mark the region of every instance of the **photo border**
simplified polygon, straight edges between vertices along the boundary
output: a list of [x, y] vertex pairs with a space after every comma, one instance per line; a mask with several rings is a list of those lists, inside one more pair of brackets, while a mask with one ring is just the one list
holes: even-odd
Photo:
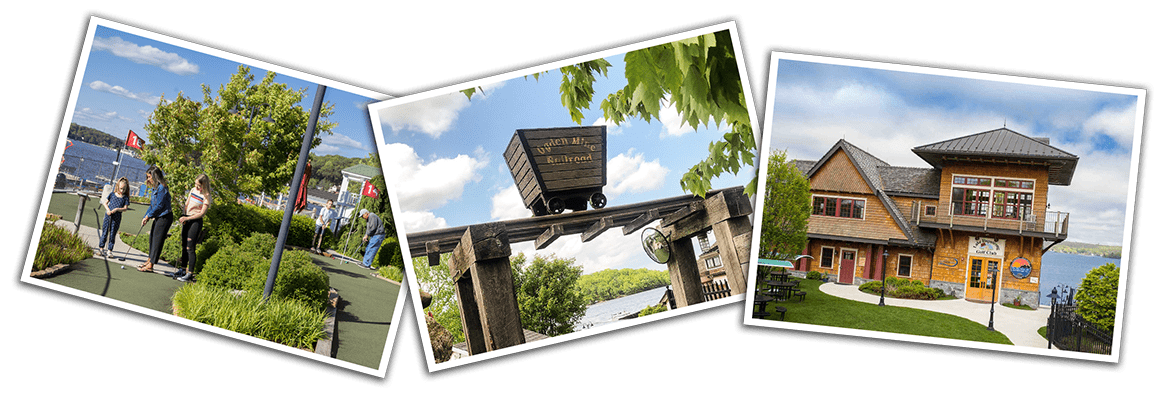
[[[755, 72], [752, 67], [741, 15], [729, 14], [602, 43], [511, 64], [421, 85], [407, 89], [401, 97], [370, 105], [370, 115], [379, 151], [387, 144], [376, 111], [394, 106], [495, 82], [510, 80], [575, 63], [595, 60], [698, 35], [729, 30], [734, 48], [738, 51], [738, 66], [744, 90], [744, 97], [758, 142], [762, 138], [755, 94]], [[646, 317], [645, 321], [626, 326], [602, 325], [595, 329], [573, 332], [573, 337], [558, 336], [441, 363], [435, 363], [425, 326], [426, 322], [416, 287], [412, 287], [412, 301], [415, 323], [407, 323], [412, 332], [414, 349], [422, 379], [432, 381], [444, 379], [577, 349], [643, 333], [668, 328], [734, 312], [745, 296], [738, 295]], [[409, 253], [409, 242], [400, 240], [405, 260]], [[408, 280], [417, 281], [412, 267], [406, 269]], [[391, 206], [398, 208], [398, 199], [394, 198]]]
[[[408, 289], [400, 290], [378, 369], [362, 366], [220, 328], [124, 302], [47, 282], [29, 275], [37, 243], [33, 238], [40, 235], [43, 220], [53, 188], [47, 184], [50, 176], [56, 176], [67, 139], [67, 123], [73, 114], [96, 28], [101, 26], [195, 51], [283, 75], [372, 98], [393, 98], [396, 90], [248, 50], [118, 15], [88, 8], [82, 16], [62, 86], [60, 99], [34, 192], [41, 194], [33, 199], [20, 247], [24, 249], [18, 255], [12, 278], [13, 289], [29, 294], [159, 329], [295, 365], [376, 386], [390, 386], [393, 379], [392, 369], [398, 362], [402, 337], [400, 323]], [[393, 203], [395, 199], [393, 191], [386, 193]], [[397, 218], [398, 208], [392, 210]]]
[[[939, 338], [788, 322], [768, 321], [752, 318], [752, 292], [736, 315], [736, 331], [745, 335], [796, 339], [818, 342], [954, 356], [1000, 360], [1008, 362], [1069, 367], [1077, 369], [1117, 372], [1125, 371], [1128, 347], [1130, 316], [1133, 305], [1138, 236], [1141, 230], [1142, 203], [1149, 146], [1151, 112], [1154, 101], [1154, 84], [1088, 76], [1048, 73], [1044, 71], [981, 66], [970, 64], [927, 60], [835, 50], [768, 44], [764, 49], [759, 85], [764, 95], [756, 98], [765, 113], [761, 153], [770, 149], [775, 93], [776, 60], [788, 60], [822, 62], [849, 66], [949, 76], [989, 78], [1000, 82], [1037, 84], [1044, 80], [1048, 86], [1114, 92], [1138, 97], [1138, 114], [1135, 120], [1134, 150], [1130, 159], [1130, 189], [1127, 195], [1127, 222], [1123, 232], [1121, 276], [1117, 317], [1121, 328], [1114, 332], [1113, 352], [1109, 356], [1077, 352], [1027, 348], [998, 344], [982, 343], [959, 339]], [[751, 270], [758, 268], [762, 213], [757, 211], [752, 240]], [[764, 193], [766, 177], [758, 180], [757, 193]], [[764, 195], [757, 195], [756, 211], [764, 206]], [[755, 282], [756, 273], [749, 273], [749, 286]], [[761, 167], [758, 171], [764, 174], [769, 168]]]

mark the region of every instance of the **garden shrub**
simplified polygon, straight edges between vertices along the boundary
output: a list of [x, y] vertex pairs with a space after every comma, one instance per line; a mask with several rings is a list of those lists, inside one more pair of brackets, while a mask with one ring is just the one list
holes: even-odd
[[249, 252], [270, 260], [276, 245], [276, 237], [268, 233], [254, 232], [249, 236], [240, 242], [240, 246], [244, 251]]
[[39, 271], [58, 264], [72, 264], [92, 256], [92, 251], [82, 240], [68, 230], [47, 222], [42, 229], [36, 253], [34, 257], [33, 270]]
[[820, 272], [813, 270], [815, 271], [810, 271], [806, 274], [806, 278], [812, 280], [819, 280], [823, 277], [822, 276]]
[[[329, 286], [329, 276], [318, 266], [314, 264], [308, 251], [283, 251], [281, 258], [277, 278], [273, 284], [272, 295], [288, 299], [297, 300], [323, 310], [327, 305]], [[270, 261], [255, 265], [247, 287], [247, 291], [263, 292], [270, 266]]]
[[[235, 242], [240, 242], [257, 232], [268, 233], [278, 232], [283, 219], [284, 211], [264, 209], [254, 205], [231, 203], [220, 203], [214, 205], [209, 209], [205, 226], [208, 230], [208, 236], [221, 236], [228, 237]], [[303, 247], [309, 247], [315, 225], [311, 218], [301, 215], [294, 215], [292, 219], [285, 244]]]
[[402, 268], [395, 266], [383, 266], [377, 269], [377, 271], [382, 277], [401, 283], [404, 278], [404, 273]]
[[648, 306], [642, 310], [638, 313], [638, 317], [642, 317], [650, 315], [657, 313], [664, 312], [668, 309], [666, 307], [663, 303], [658, 305], [654, 305]]
[[404, 265], [401, 251], [400, 244], [396, 237], [386, 237], [382, 244], [376, 257], [375, 258], [375, 267], [382, 266], [388, 266], [401, 269]]
[[[921, 281], [899, 278], [892, 276], [885, 279], [886, 287], [886, 295], [891, 297], [907, 299], [915, 299], [932, 300], [941, 298], [946, 295], [941, 289], [928, 287]], [[881, 294], [882, 285], [880, 281], [872, 281], [862, 284], [859, 288], [860, 290], [874, 294]]]
[[259, 292], [252, 292], [236, 295], [226, 288], [199, 283], [201, 284], [186, 284], [175, 293], [173, 300], [176, 314], [187, 319], [290, 346], [312, 350], [318, 340], [325, 337], [323, 329], [326, 315], [324, 311], [296, 301], [271, 296], [267, 302], [263, 301]]
[[881, 281], [870, 281], [860, 285], [859, 289], [866, 292], [875, 292], [880, 293], [881, 289]]
[[[254, 252], [248, 251], [241, 245], [232, 243], [222, 247], [204, 263], [203, 269], [199, 276], [199, 282], [235, 290], [242, 290], [247, 288], [254, 270], [260, 265], [268, 266], [268, 259]], [[265, 278], [267, 272], [265, 268]]]
[[1082, 280], [1080, 288], [1074, 296], [1077, 303], [1077, 313], [1090, 323], [1107, 332], [1112, 333], [1115, 321], [1117, 296], [1120, 274], [1119, 268], [1114, 263], [1107, 263], [1089, 271]]

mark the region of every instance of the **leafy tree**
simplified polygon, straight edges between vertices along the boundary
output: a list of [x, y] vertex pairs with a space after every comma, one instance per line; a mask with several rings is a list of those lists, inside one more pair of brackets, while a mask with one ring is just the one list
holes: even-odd
[[1108, 263], [1090, 270], [1083, 279], [1079, 289], [1075, 296], [1077, 303], [1077, 313], [1091, 323], [1105, 331], [1113, 332], [1120, 275], [1120, 270], [1114, 263]]
[[[628, 52], [624, 55], [626, 86], [606, 96], [599, 105], [606, 119], [618, 124], [630, 119], [641, 119], [647, 122], [658, 118], [663, 102], [673, 106], [691, 128], [712, 123], [729, 126], [730, 130], [722, 139], [709, 143], [709, 156], [692, 167], [679, 182], [684, 191], [703, 197], [711, 188], [710, 180], [726, 172], [737, 173], [740, 168], [754, 166], [756, 145], [730, 33], [726, 30]], [[605, 77], [611, 64], [603, 58], [562, 67], [561, 100], [573, 120], [580, 125], [583, 119], [582, 109], [589, 108], [595, 93], [593, 87], [598, 72]], [[749, 195], [754, 193], [756, 183], [754, 177], [744, 190]], [[480, 87], [462, 90], [469, 100]], [[532, 75], [537, 80], [545, 72]]]
[[455, 286], [451, 280], [448, 265], [451, 254], [445, 253], [441, 255], [439, 264], [435, 266], [430, 266], [426, 256], [417, 257], [412, 259], [412, 264], [420, 289], [432, 295], [431, 304], [424, 310], [432, 315], [436, 321], [452, 334], [453, 342], [464, 342], [465, 338], [455, 293]]
[[521, 324], [527, 329], [551, 336], [555, 336], [572, 332], [576, 323], [584, 316], [587, 302], [577, 288], [577, 284], [582, 272], [582, 267], [574, 264], [575, 260], [571, 258], [565, 259], [553, 256], [547, 257], [536, 255], [528, 265], [526, 255], [522, 253], [511, 258], [511, 264], [517, 299], [521, 317]]
[[576, 285], [589, 304], [633, 294], [651, 289], [670, 285], [669, 273], [664, 270], [660, 271], [641, 268], [639, 269], [608, 269], [581, 276]]
[[773, 151], [768, 159], [765, 201], [762, 212], [760, 246], [760, 257], [783, 256], [793, 256], [800, 253], [806, 242], [807, 220], [811, 212], [810, 187], [808, 179], [793, 165], [787, 162], [785, 152]]
[[85, 126], [79, 125], [75, 123], [71, 123], [67, 133], [68, 139], [76, 140], [108, 148], [121, 148], [124, 141], [114, 136], [99, 130]]
[[[202, 85], [203, 102], [197, 102], [180, 93], [171, 101], [163, 99], [149, 117], [145, 128], [148, 132], [148, 144], [141, 153], [144, 162], [161, 166], [176, 190], [185, 189], [199, 173], [207, 173], [211, 179], [215, 198], [234, 201], [237, 196], [263, 193], [271, 195], [281, 191], [288, 184], [295, 169], [303, 136], [310, 116], [308, 111], [299, 106], [305, 95], [305, 89], [293, 90], [282, 83], [275, 83], [276, 74], [270, 71], [257, 83], [249, 67], [241, 65], [235, 74], [215, 92], [207, 84]], [[331, 104], [325, 104], [321, 110], [315, 134], [330, 134], [337, 123], [327, 121], [333, 109]], [[314, 137], [313, 147], [320, 143], [320, 137]]]
[[[398, 243], [393, 214], [387, 194], [386, 184], [383, 176], [379, 175], [370, 179], [370, 183], [378, 190], [378, 198], [362, 196], [354, 211], [354, 216], [351, 220], [352, 229], [349, 225], [342, 227], [346, 233], [353, 232], [346, 237], [344, 235], [338, 249], [344, 250], [345, 255], [360, 259], [366, 245], [362, 241], [367, 223], [367, 220], [357, 216], [360, 209], [367, 209], [380, 217], [383, 223], [385, 234], [385, 239], [374, 262], [375, 266], [397, 266], [401, 264], [401, 250]], [[348, 240], [347, 246], [344, 240]]]

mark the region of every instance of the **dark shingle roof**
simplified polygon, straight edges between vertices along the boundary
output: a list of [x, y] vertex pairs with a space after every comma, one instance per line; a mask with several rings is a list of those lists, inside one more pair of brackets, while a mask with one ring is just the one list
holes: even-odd
[[789, 162], [798, 169], [802, 173], [808, 176], [808, 172], [812, 169], [814, 165], [816, 165], [817, 161], [807, 160], [793, 160]]
[[941, 171], [933, 168], [923, 168], [888, 166], [877, 167], [882, 183], [883, 190], [892, 195], [913, 196], [938, 198], [939, 194], [941, 178]]
[[1077, 156], [1049, 145], [1048, 138], [1032, 138], [1005, 128], [993, 130], [916, 147], [912, 151], [936, 168], [941, 168], [946, 160], [963, 160], [1016, 163], [1042, 164], [1049, 166], [1049, 184], [1069, 185], [1078, 160]]

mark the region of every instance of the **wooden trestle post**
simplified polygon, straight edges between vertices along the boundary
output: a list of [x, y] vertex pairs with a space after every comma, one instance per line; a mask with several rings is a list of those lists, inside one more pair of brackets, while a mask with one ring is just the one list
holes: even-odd
[[751, 233], [752, 233], [750, 199], [739, 188], [722, 191], [663, 217], [661, 224], [664, 233], [671, 242], [672, 255], [668, 265], [676, 299], [680, 307], [703, 302], [698, 266], [690, 239], [709, 230], [713, 230], [732, 296], [747, 292], [747, 264], [750, 258]]
[[510, 265], [510, 246], [506, 229], [503, 223], [496, 222], [469, 226], [456, 246], [449, 261], [449, 268], [456, 287], [462, 324], [471, 354], [476, 354], [525, 343]]

